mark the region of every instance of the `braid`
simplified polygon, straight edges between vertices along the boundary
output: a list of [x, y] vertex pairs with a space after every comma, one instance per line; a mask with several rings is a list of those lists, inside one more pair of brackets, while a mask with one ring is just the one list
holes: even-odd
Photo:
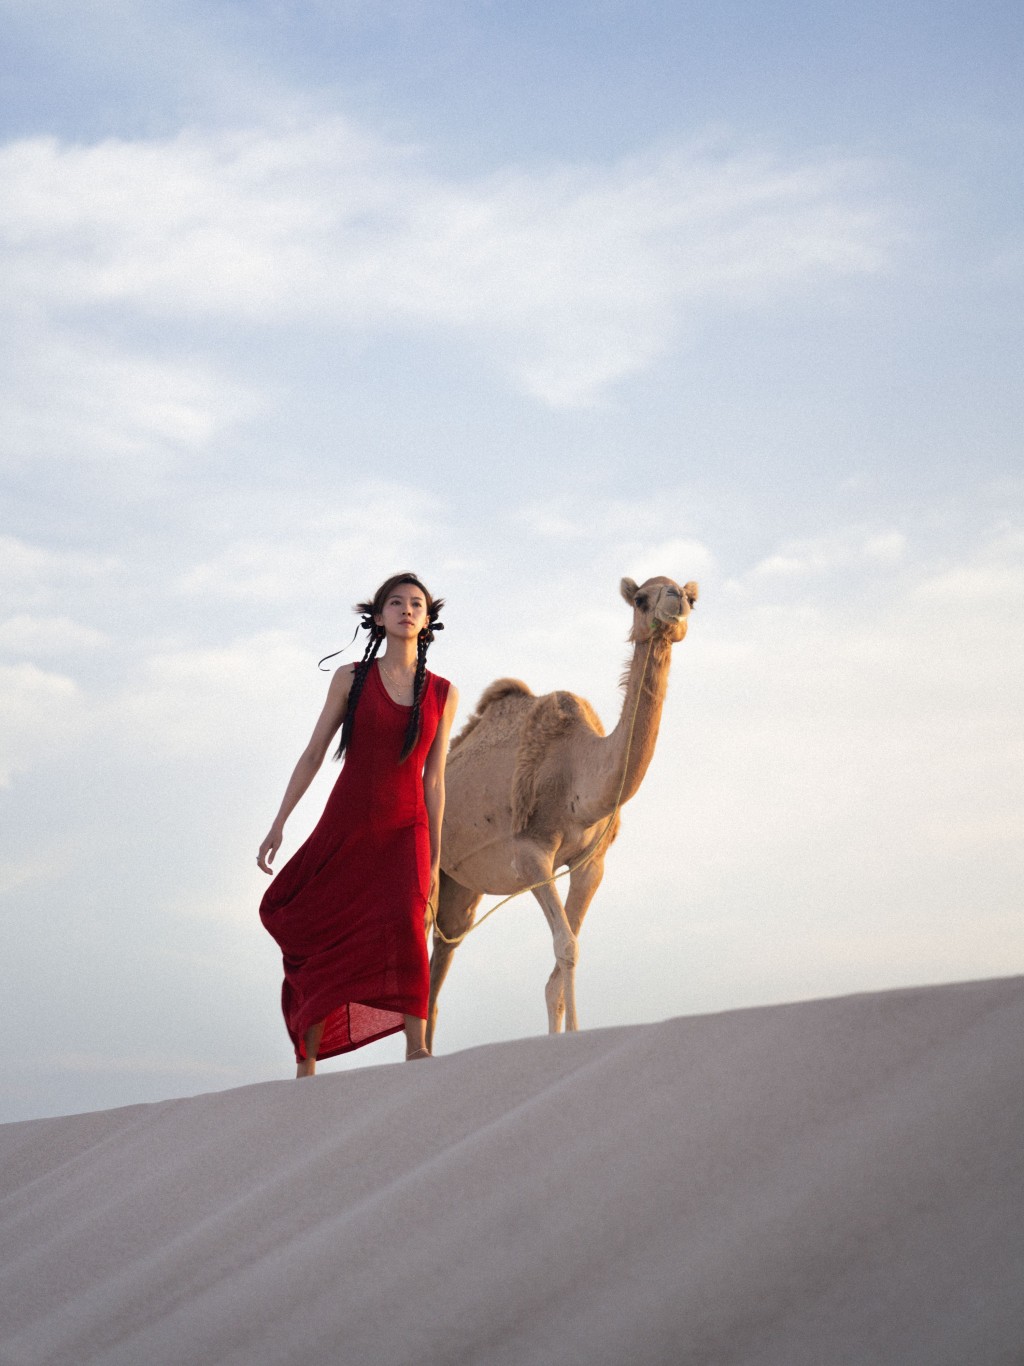
[[371, 617], [370, 636], [362, 660], [355, 668], [349, 695], [338, 748], [334, 756], [335, 759], [340, 759], [350, 743], [354, 721], [354, 717], [360, 696], [374, 659], [385, 637], [383, 629], [373, 624]]
[[421, 707], [426, 671], [426, 659], [431, 633], [428, 626], [420, 632], [417, 643], [417, 663], [414, 681], [414, 693], [411, 713], [399, 762], [404, 761], [415, 747], [419, 737]]

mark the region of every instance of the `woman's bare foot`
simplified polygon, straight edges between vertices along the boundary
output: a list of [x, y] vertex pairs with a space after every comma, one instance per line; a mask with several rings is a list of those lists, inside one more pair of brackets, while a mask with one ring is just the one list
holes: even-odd
[[297, 1078], [315, 1075], [317, 1058], [324, 1029], [325, 1021], [321, 1020], [312, 1026], [303, 1036], [303, 1041], [305, 1057], [297, 1060]]
[[430, 1057], [431, 1053], [426, 1044], [426, 1019], [406, 1014], [404, 1018], [404, 1027], [406, 1042], [406, 1060], [417, 1060], [424, 1057]]

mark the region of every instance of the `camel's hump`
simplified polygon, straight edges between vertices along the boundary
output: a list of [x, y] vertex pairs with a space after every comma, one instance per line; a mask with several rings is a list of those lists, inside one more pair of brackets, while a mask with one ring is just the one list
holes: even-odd
[[489, 708], [504, 699], [533, 699], [534, 695], [529, 687], [520, 680], [512, 678], [501, 678], [492, 683], [485, 689], [478, 702], [475, 710], [459, 733], [452, 739], [450, 748], [453, 752], [478, 726]]
[[532, 690], [521, 680], [513, 678], [501, 678], [492, 683], [485, 689], [478, 702], [476, 710], [478, 714], [483, 712], [488, 706], [504, 697], [515, 694], [519, 694], [529, 697], [533, 696]]

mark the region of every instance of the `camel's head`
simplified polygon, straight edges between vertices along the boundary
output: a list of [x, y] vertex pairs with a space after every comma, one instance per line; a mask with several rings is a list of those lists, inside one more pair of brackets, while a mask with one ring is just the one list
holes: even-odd
[[698, 597], [698, 584], [691, 581], [681, 587], [672, 579], [656, 575], [638, 586], [631, 578], [623, 578], [621, 582], [622, 597], [634, 608], [634, 619], [630, 639], [636, 642], [644, 642], [655, 636], [671, 644], [681, 641], [686, 634], [689, 614]]

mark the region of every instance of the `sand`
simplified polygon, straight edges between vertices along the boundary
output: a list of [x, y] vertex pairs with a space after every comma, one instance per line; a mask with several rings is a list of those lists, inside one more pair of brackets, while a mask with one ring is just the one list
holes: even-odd
[[401, 1366], [405, 1363], [755, 1366], [1020, 1366], [1024, 1361], [1024, 978], [864, 995], [492, 1045], [441, 1058], [269, 1083], [158, 1104], [0, 1126], [0, 1361], [4, 1366], [319, 1363]]

